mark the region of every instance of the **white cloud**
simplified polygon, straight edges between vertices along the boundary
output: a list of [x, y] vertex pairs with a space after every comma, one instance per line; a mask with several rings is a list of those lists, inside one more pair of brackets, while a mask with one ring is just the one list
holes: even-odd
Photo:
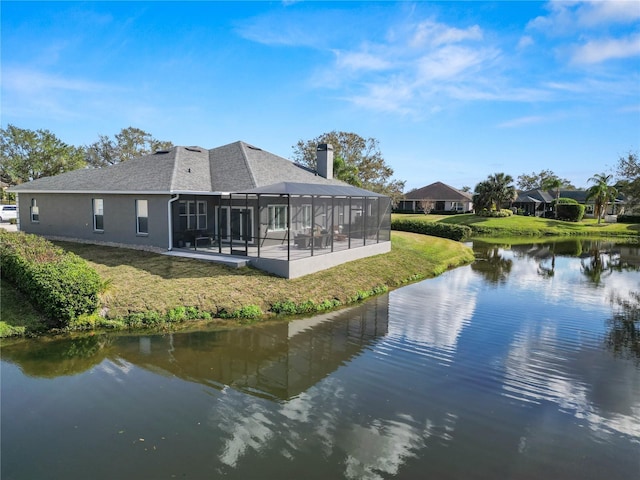
[[367, 70], [382, 70], [390, 68], [392, 64], [389, 60], [379, 55], [377, 55], [367, 52], [344, 52], [336, 50], [334, 52], [336, 56], [336, 66], [341, 69], [356, 70], [356, 71]]
[[581, 3], [577, 11], [577, 19], [579, 24], [586, 26], [591, 26], [615, 23], [631, 23], [640, 18], [640, 6], [636, 0], [608, 1], [597, 0], [595, 1], [589, 1]]
[[50, 93], [57, 91], [82, 92], [97, 92], [111, 87], [106, 84], [75, 78], [61, 76], [34, 70], [5, 67], [3, 73], [3, 89], [6, 89], [7, 93], [29, 94]]
[[457, 46], [446, 46], [431, 53], [417, 60], [417, 79], [419, 83], [428, 82], [434, 80], [439, 80], [460, 78], [464, 73], [486, 61], [489, 56], [486, 52], [479, 50]]
[[418, 24], [412, 37], [409, 43], [410, 47], [435, 46], [445, 45], [462, 42], [466, 40], [482, 40], [483, 36], [483, 32], [478, 25], [474, 25], [466, 29], [462, 29], [451, 27], [433, 20], [427, 20]]
[[528, 35], [526, 35], [521, 37], [518, 43], [518, 48], [522, 49], [531, 46], [535, 43], [532, 37]]
[[541, 123], [545, 121], [545, 117], [541, 116], [525, 116], [527, 117], [522, 117], [510, 120], [502, 123], [497, 126], [500, 128], [511, 128], [523, 126], [528, 125]]
[[640, 8], [636, 0], [624, 1], [577, 1], [555, 0], [547, 3], [546, 7], [549, 11], [548, 15], [540, 16], [529, 22], [528, 27], [544, 31], [555, 36], [571, 35], [578, 29], [604, 27], [616, 24], [631, 24], [640, 18]]
[[572, 59], [573, 63], [584, 64], [589, 64], [600, 63], [609, 60], [627, 58], [640, 55], [640, 34], [635, 36], [619, 39], [615, 39], [591, 40], [575, 49]]

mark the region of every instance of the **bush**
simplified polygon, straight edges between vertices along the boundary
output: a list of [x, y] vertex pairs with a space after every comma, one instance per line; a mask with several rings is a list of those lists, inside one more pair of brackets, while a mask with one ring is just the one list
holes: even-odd
[[394, 219], [391, 224], [391, 229], [399, 231], [404, 231], [449, 239], [457, 241], [461, 241], [471, 236], [472, 232], [471, 228], [465, 225], [446, 224], [438, 222], [432, 222], [410, 219]]
[[577, 222], [581, 221], [584, 216], [585, 210], [585, 206], [572, 199], [566, 199], [560, 198], [558, 204], [556, 205], [557, 213], [557, 219], [559, 220]]
[[513, 215], [513, 211], [509, 209], [491, 210], [483, 209], [476, 214], [476, 215], [484, 217], [500, 218], [512, 216]]
[[231, 312], [227, 312], [226, 310], [221, 310], [218, 314], [219, 318], [234, 319], [247, 319], [252, 320], [257, 319], [263, 316], [264, 314], [259, 306], [255, 305], [248, 305], [240, 308]]
[[25, 294], [34, 306], [60, 327], [66, 327], [71, 320], [82, 315], [94, 313], [99, 305], [98, 295], [104, 289], [105, 284], [98, 275], [84, 260], [72, 253], [65, 251], [40, 237], [19, 232], [7, 232], [3, 230], [0, 233], [0, 265], [2, 276], [6, 278]]
[[640, 215], [620, 215], [616, 218], [618, 223], [639, 224], [640, 222]]

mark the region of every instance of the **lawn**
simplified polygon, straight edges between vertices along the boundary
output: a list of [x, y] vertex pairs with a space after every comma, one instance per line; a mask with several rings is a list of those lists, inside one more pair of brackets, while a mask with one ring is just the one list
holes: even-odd
[[[337, 301], [342, 305], [347, 305], [366, 292], [395, 288], [412, 281], [435, 276], [451, 268], [472, 262], [474, 258], [472, 250], [463, 244], [449, 240], [404, 232], [392, 232], [392, 249], [390, 253], [346, 263], [336, 267], [289, 281], [252, 268], [235, 269], [209, 262], [168, 256], [128, 249], [67, 242], [54, 242], [66, 250], [71, 251], [84, 258], [110, 285], [101, 298], [101, 312], [108, 319], [121, 319], [133, 313], [156, 312], [165, 313], [177, 307], [194, 307], [203, 312], [210, 312], [213, 316], [222, 311], [232, 312], [247, 306], [256, 306], [268, 315], [275, 302], [291, 302], [298, 305], [307, 302]], [[19, 312], [15, 315], [5, 310], [4, 302], [2, 323], [17, 325], [21, 322]]]
[[638, 236], [640, 232], [640, 224], [604, 223], [598, 224], [596, 219], [585, 219], [580, 222], [568, 222], [542, 218], [517, 215], [501, 218], [480, 217], [473, 214], [445, 215], [401, 214], [393, 214], [393, 220], [408, 219], [462, 225], [466, 225], [472, 228], [475, 235], [507, 236], [512, 235], [545, 236], [552, 235], [563, 236], [570, 235], [593, 236]]

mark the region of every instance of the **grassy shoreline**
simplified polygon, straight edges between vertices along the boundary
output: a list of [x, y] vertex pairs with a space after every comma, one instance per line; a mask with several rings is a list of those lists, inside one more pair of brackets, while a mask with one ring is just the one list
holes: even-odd
[[471, 228], [474, 236], [493, 236], [497, 237], [514, 236], [536, 237], [547, 236], [557, 236], [638, 237], [640, 233], [640, 224], [604, 223], [598, 224], [596, 219], [584, 219], [580, 222], [569, 222], [545, 218], [514, 215], [509, 217], [499, 218], [480, 217], [473, 214], [441, 215], [407, 214], [392, 214], [392, 220], [416, 220], [426, 222], [436, 222], [455, 225], [465, 225]]
[[[110, 286], [100, 298], [101, 310], [98, 314], [76, 319], [66, 331], [122, 330], [146, 328], [167, 329], [185, 328], [204, 322], [219, 322], [225, 326], [283, 315], [309, 314], [347, 306], [374, 295], [417, 281], [436, 276], [449, 269], [473, 262], [474, 256], [472, 250], [459, 242], [407, 232], [393, 231], [391, 253], [351, 262], [297, 279], [287, 280], [251, 268], [233, 269], [217, 264], [127, 249], [66, 242], [53, 242], [85, 259]], [[593, 219], [576, 223], [529, 217], [486, 218], [473, 215], [444, 216], [416, 214], [394, 214], [394, 218], [470, 226], [480, 240], [490, 241], [508, 237], [511, 242], [529, 242], [535, 237], [547, 239], [573, 236], [602, 238], [611, 237], [637, 242], [640, 229], [639, 224], [599, 224]], [[41, 314], [33, 309], [9, 283], [3, 280], [1, 290], [0, 338], [58, 333], [50, 328]]]
[[[472, 262], [475, 258], [470, 248], [460, 243], [444, 239], [403, 232], [392, 232], [392, 251], [387, 254], [358, 260], [297, 279], [285, 280], [251, 268], [233, 269], [217, 264], [126, 249], [65, 242], [54, 242], [85, 259], [110, 286], [101, 298], [101, 314], [77, 319], [68, 330], [120, 329], [152, 327], [161, 328], [177, 328], [201, 319], [215, 321], [227, 316], [226, 322], [242, 322], [250, 319], [274, 317], [276, 311], [291, 313], [311, 313], [350, 305], [370, 296], [419, 280], [436, 276], [449, 269]], [[48, 330], [37, 312], [26, 313], [15, 306], [22, 296], [17, 292], [9, 293], [4, 281], [0, 337], [40, 334]]]

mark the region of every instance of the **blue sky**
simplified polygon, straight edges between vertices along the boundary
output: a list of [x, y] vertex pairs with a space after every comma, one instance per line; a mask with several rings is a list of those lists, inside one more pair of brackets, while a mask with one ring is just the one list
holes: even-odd
[[588, 177], [614, 168], [620, 155], [640, 149], [640, 1], [556, 2], [244, 2], [13, 2], [1, 1], [2, 127], [12, 124], [22, 128], [50, 130], [68, 144], [86, 145], [129, 126], [140, 127], [159, 139], [210, 148], [241, 140], [290, 159], [294, 144], [332, 130], [342, 130], [377, 139], [384, 158], [410, 190], [439, 180], [455, 187], [474, 186], [492, 173], [503, 172], [514, 176], [549, 169], [578, 187], [589, 186]]

